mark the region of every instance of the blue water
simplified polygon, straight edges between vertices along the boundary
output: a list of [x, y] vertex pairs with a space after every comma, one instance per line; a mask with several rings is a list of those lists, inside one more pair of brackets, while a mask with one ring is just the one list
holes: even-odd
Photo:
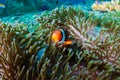
[[0, 3], [5, 4], [6, 0], [0, 0]]
[[89, 7], [90, 9], [90, 7], [94, 1], [95, 0], [0, 0], [0, 4], [1, 3], [5, 5], [5, 8], [2, 8], [1, 6], [0, 11], [0, 17], [11, 16], [9, 15], [18, 14], [25, 13], [29, 12], [40, 11], [50, 10], [48, 11], [55, 9], [56, 7], [60, 7], [62, 5], [69, 6], [67, 5], [75, 6], [73, 5], [78, 5], [82, 6], [82, 10], [83, 9], [87, 6], [87, 8]]
[[74, 5], [77, 4], [81, 3], [85, 3], [85, 0], [59, 0], [57, 1], [64, 2], [68, 2]]

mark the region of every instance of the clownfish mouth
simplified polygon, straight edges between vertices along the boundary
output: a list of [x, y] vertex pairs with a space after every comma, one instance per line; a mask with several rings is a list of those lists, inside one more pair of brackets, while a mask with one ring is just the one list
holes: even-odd
[[68, 45], [72, 44], [72, 40], [68, 40], [67, 37], [66, 32], [62, 29], [57, 29], [59, 30], [55, 30], [52, 34], [52, 42], [54, 43], [61, 44]]

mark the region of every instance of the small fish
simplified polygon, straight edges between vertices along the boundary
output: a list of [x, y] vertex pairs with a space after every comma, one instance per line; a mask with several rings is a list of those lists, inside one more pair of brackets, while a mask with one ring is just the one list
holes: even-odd
[[1, 3], [0, 4], [0, 8], [5, 8], [5, 5]]
[[43, 47], [45, 48], [40, 49], [37, 54], [37, 59], [40, 61], [42, 57], [43, 56], [45, 51], [47, 47]]
[[66, 31], [62, 29], [57, 29], [59, 30], [55, 30], [52, 34], [52, 42], [59, 44], [62, 43], [65, 45], [69, 45], [73, 43], [72, 42], [71, 40], [68, 40], [68, 36]]

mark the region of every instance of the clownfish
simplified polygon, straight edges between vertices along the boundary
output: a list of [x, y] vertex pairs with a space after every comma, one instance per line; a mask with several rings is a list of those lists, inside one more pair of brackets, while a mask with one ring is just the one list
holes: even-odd
[[55, 30], [52, 34], [52, 42], [55, 43], [59, 44], [62, 43], [65, 45], [69, 45], [72, 44], [72, 40], [68, 40], [68, 38], [67, 31], [66, 31], [62, 29], [59, 29]]

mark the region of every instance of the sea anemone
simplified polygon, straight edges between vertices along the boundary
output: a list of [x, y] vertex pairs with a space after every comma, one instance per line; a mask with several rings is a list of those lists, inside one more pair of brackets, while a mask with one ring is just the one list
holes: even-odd
[[[107, 21], [102, 22], [102, 20], [106, 17], [100, 17], [93, 13], [90, 13], [82, 11], [79, 7], [77, 8], [69, 7], [71, 6], [66, 7], [62, 6], [62, 7], [54, 9], [52, 12], [46, 12], [42, 13], [40, 17], [36, 18], [39, 25], [33, 25], [33, 27], [34, 31], [30, 32], [29, 27], [25, 26], [24, 23], [19, 24], [12, 24], [0, 22], [0, 42], [1, 46], [0, 59], [1, 66], [0, 64], [0, 75], [2, 79], [8, 80], [17, 80], [15, 79], [22, 80], [75, 80], [87, 80], [85, 79], [92, 80], [119, 80], [120, 78], [120, 52], [119, 54], [120, 46], [120, 26], [119, 26], [117, 21], [111, 24], [107, 23]], [[63, 29], [67, 30], [70, 36], [69, 37], [72, 41], [73, 39], [73, 44], [70, 45], [66, 47], [57, 47], [51, 40], [51, 36], [52, 32], [57, 29]], [[40, 52], [38, 51], [42, 49], [45, 48], [45, 51], [41, 54], [43, 54], [40, 60], [37, 59], [41, 56], [36, 55]], [[108, 24], [112, 26], [108, 26], [105, 24]], [[110, 19], [114, 20], [114, 17]]]

